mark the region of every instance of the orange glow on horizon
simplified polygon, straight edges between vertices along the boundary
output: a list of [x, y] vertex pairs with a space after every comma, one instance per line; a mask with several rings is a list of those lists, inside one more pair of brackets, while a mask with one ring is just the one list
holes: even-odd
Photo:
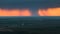
[[4, 9], [0, 9], [0, 16], [31, 16], [31, 14], [29, 10], [28, 9], [24, 10], [13, 9], [11, 10]]
[[38, 11], [39, 16], [60, 16], [60, 8], [48, 8], [47, 10], [43, 9], [41, 10], [40, 8]]
[[[10, 9], [12, 10], [4, 9], [0, 9], [0, 16], [32, 16], [32, 14], [30, 10], [28, 9], [22, 9], [24, 10], [16, 9]], [[41, 16], [60, 16], [60, 8], [47, 8], [49, 9], [44, 10], [46, 9], [39, 9], [38, 11], [38, 15]]]
[[21, 14], [23, 15], [21, 16], [31, 16], [30, 11], [31, 10], [24, 9], [26, 10], [22, 10]]

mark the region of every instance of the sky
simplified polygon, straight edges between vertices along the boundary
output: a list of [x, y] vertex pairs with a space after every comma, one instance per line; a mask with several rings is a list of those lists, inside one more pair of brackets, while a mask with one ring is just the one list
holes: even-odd
[[0, 0], [0, 8], [42, 8], [55, 7], [60, 7], [60, 0]]
[[4, 8], [7, 9], [5, 8], [12, 9], [17, 8], [15, 9], [19, 8], [18, 9], [28, 8], [33, 11], [33, 14], [36, 15], [38, 13], [36, 12], [39, 8], [43, 9], [55, 7], [60, 7], [60, 0], [0, 0], [0, 8]]

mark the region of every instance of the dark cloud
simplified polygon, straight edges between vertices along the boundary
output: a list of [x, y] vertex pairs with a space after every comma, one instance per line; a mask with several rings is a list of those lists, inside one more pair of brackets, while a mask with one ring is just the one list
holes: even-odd
[[0, 8], [43, 8], [56, 7], [60, 7], [60, 0], [0, 0]]

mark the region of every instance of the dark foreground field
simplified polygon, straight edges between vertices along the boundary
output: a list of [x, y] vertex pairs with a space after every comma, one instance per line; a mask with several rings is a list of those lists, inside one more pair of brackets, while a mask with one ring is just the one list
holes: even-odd
[[17, 33], [24, 34], [60, 34], [60, 17], [0, 17], [0, 32], [13, 32], [17, 34]]

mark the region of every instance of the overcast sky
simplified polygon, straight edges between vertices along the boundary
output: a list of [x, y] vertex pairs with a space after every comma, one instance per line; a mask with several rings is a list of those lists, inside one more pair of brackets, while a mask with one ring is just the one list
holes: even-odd
[[56, 7], [60, 7], [60, 0], [0, 0], [0, 8], [43, 8]]
[[20, 8], [18, 9], [22, 8], [20, 9], [24, 8], [28, 8], [32, 10], [34, 15], [36, 15], [37, 12], [36, 11], [40, 8], [44, 8], [44, 9], [52, 7], [60, 7], [60, 0], [0, 0], [0, 8]]

